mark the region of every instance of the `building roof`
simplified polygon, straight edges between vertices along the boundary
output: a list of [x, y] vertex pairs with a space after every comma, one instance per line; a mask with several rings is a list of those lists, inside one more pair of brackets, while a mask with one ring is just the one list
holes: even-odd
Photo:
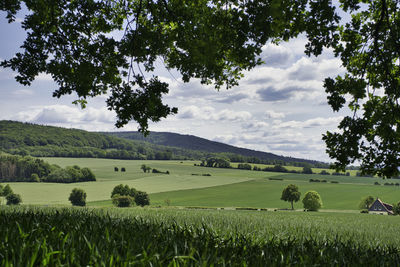
[[[393, 214], [393, 206], [389, 204], [382, 202], [378, 197], [373, 204], [372, 202], [372, 204], [368, 210], [371, 211], [378, 211], [387, 212], [389, 214]], [[378, 208], [381, 207], [383, 208]]]

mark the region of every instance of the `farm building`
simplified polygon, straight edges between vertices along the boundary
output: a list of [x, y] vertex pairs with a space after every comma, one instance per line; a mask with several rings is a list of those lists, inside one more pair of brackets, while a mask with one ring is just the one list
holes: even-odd
[[393, 215], [393, 206], [389, 204], [382, 202], [378, 197], [373, 203], [368, 210], [371, 214], [391, 215]]

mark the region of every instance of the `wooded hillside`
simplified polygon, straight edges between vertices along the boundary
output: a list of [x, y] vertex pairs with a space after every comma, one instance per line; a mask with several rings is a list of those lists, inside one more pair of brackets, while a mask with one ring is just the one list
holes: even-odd
[[0, 121], [0, 151], [12, 154], [23, 155], [29, 155], [39, 157], [75, 157], [98, 158], [152, 160], [201, 160], [211, 157], [220, 157], [233, 162], [242, 162], [301, 166], [308, 165], [316, 167], [328, 167], [326, 163], [302, 159], [280, 156], [270, 153], [241, 148], [189, 135], [183, 135], [172, 133], [152, 132], [147, 138], [137, 132], [119, 132], [113, 133], [89, 132], [82, 130], [32, 124], [13, 121]]

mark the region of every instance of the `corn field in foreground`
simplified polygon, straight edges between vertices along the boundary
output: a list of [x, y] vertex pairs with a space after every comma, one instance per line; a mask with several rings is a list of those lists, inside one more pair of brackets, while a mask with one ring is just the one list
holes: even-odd
[[[159, 212], [142, 210], [135, 214], [124, 213], [114, 210], [109, 211], [100, 209], [36, 208], [23, 207], [15, 208], [1, 207], [0, 212], [0, 262], [2, 266], [36, 266], [45, 265], [58, 266], [62, 265], [73, 266], [119, 266], [123, 265], [148, 266], [264, 266], [286, 266], [293, 265], [338, 266], [371, 265], [396, 266], [400, 265], [399, 247], [393, 244], [377, 243], [373, 245], [342, 237], [333, 229], [328, 238], [321, 238], [322, 235], [298, 235], [288, 227], [285, 235], [269, 233], [262, 236], [249, 233], [249, 230], [243, 231], [240, 224], [246, 221], [235, 224], [233, 213], [219, 214], [221, 218], [228, 217], [232, 221], [226, 225], [229, 231], [223, 230], [223, 225], [214, 228], [217, 217], [201, 220], [209, 211], [193, 212], [192, 217], [197, 223], [191, 223], [187, 214], [181, 219], [166, 215], [169, 211]], [[237, 212], [236, 217], [249, 217], [250, 213]], [[298, 213], [301, 219], [303, 213]]]

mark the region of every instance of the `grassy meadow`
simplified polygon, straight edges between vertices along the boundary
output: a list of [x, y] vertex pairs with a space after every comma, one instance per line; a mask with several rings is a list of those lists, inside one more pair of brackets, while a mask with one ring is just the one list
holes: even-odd
[[[370, 195], [377, 197], [388, 203], [397, 203], [400, 199], [400, 186], [383, 186], [386, 181], [381, 179], [351, 176], [312, 175], [266, 172], [231, 169], [223, 169], [194, 166], [198, 162], [186, 161], [146, 161], [73, 158], [44, 158], [49, 162], [63, 167], [75, 165], [92, 169], [98, 181], [72, 184], [40, 183], [11, 183], [13, 190], [17, 193], [21, 194], [24, 204], [56, 205], [69, 205], [68, 196], [73, 188], [78, 187], [86, 190], [88, 206], [111, 206], [110, 194], [114, 186], [121, 184], [126, 184], [139, 190], [149, 192], [152, 206], [164, 206], [168, 203], [172, 206], [227, 207], [242, 207], [283, 209], [291, 207], [289, 203], [280, 200], [281, 192], [287, 185], [292, 183], [297, 185], [303, 195], [310, 190], [314, 190], [320, 193], [323, 203], [323, 210], [351, 210], [356, 212], [361, 198]], [[169, 171], [171, 175], [150, 173], [145, 173], [139, 168], [143, 164], [162, 171]], [[310, 183], [309, 179], [327, 180], [327, 183]], [[126, 172], [114, 172], [114, 167], [126, 167]], [[302, 202], [298, 202], [293, 206], [297, 209], [302, 209]], [[373, 185], [376, 181], [380, 182], [381, 186]], [[400, 180], [387, 180], [394, 183]], [[208, 173], [212, 176], [201, 176]], [[334, 181], [339, 183], [330, 183]]]

